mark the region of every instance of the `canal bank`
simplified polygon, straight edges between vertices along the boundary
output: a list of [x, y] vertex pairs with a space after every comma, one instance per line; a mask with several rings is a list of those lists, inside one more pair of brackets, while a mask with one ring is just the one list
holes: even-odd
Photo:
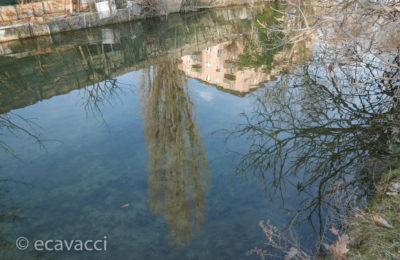
[[57, 33], [107, 25], [160, 16], [178, 12], [200, 11], [201, 10], [228, 6], [253, 4], [267, 2], [264, 0], [219, 0], [210, 2], [208, 1], [197, 1], [193, 3], [187, 1], [175, 0], [153, 1], [142, 0], [134, 1], [127, 1], [122, 4], [118, 4], [114, 1], [95, 2], [87, 1], [79, 4], [76, 9], [72, 4], [68, 7], [59, 3], [55, 0], [54, 2], [46, 5], [42, 3], [32, 3], [21, 5], [0, 7], [0, 12], [3, 25], [8, 23], [9, 25], [0, 27], [0, 42], [4, 42], [21, 39], [55, 34]]
[[398, 242], [400, 237], [400, 164], [398, 160], [388, 170], [384, 172], [379, 180], [376, 184], [373, 197], [369, 199], [366, 205], [361, 208], [356, 208], [342, 221], [344, 225], [342, 238], [344, 249], [343, 253], [348, 252], [346, 255], [348, 259], [400, 259], [400, 246]]

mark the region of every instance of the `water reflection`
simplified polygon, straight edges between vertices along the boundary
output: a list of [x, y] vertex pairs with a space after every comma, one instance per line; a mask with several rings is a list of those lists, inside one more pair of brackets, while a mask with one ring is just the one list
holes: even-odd
[[247, 93], [262, 86], [262, 83], [274, 77], [272, 77], [260, 69], [251, 68], [241, 69], [241, 71], [233, 61], [238, 58], [238, 56], [244, 52], [244, 48], [248, 42], [242, 37], [213, 46], [208, 47], [197, 54], [182, 57], [182, 62], [181, 70], [189, 77], [199, 79], [213, 85], [215, 85], [223, 90], [239, 94]]
[[[71, 150], [53, 148], [59, 153], [42, 163], [35, 163], [37, 175], [46, 180], [48, 164], [61, 165], [49, 189], [58, 199], [49, 203], [43, 194], [36, 195], [46, 209], [51, 208], [43, 222], [48, 221], [59, 229], [57, 216], [85, 214], [85, 226], [63, 219], [71, 234], [84, 233], [100, 223], [104, 231], [115, 230], [115, 237], [130, 237], [122, 247], [122, 256], [131, 255], [131, 243], [135, 238], [134, 247], [141, 250], [142, 258], [149, 256], [149, 250], [159, 246], [160, 255], [172, 257], [184, 252], [186, 257], [207, 247], [212, 248], [199, 258], [220, 253], [236, 257], [259, 238], [251, 235], [251, 222], [268, 214], [277, 221], [286, 222], [286, 215], [281, 216], [276, 202], [266, 205], [257, 182], [249, 189], [236, 183], [223, 180], [231, 171], [231, 156], [225, 156], [221, 138], [203, 139], [195, 116], [194, 99], [197, 95], [189, 91], [187, 76], [204, 82], [193, 81], [195, 92], [209, 84], [240, 97], [252, 92], [245, 100], [213, 91], [202, 97], [208, 101], [197, 105], [207, 117], [207, 133], [219, 129], [227, 116], [230, 124], [240, 121], [225, 105], [253, 111], [245, 116], [246, 122], [232, 133], [246, 136], [248, 142], [237, 142], [240, 149], [249, 144], [250, 149], [241, 155], [237, 173], [244, 177], [252, 174], [265, 183], [265, 190], [274, 195], [278, 192], [287, 204], [303, 199], [299, 207], [291, 205], [296, 221], [308, 220], [317, 228], [323, 229], [323, 220], [329, 209], [341, 210], [343, 194], [361, 195], [368, 192], [376, 168], [393, 157], [399, 132], [398, 97], [398, 68], [369, 59], [356, 60], [369, 55], [354, 52], [354, 45], [341, 45], [336, 41], [292, 34], [299, 41], [280, 45], [284, 27], [279, 21], [294, 29], [302, 23], [291, 15], [283, 15], [287, 10], [276, 4], [273, 9], [257, 9], [250, 11], [244, 8], [223, 9], [208, 12], [86, 30], [67, 34], [1, 45], [0, 66], [8, 70], [0, 70], [0, 84], [7, 86], [0, 91], [0, 114], [81, 88], [78, 97], [86, 113], [99, 114], [110, 121], [110, 131], [103, 136], [102, 127], [86, 125], [79, 120], [80, 110], [71, 112], [64, 107], [60, 114], [72, 116], [71, 124], [78, 122], [87, 128], [73, 136], [63, 130]], [[121, 116], [134, 105], [136, 96], [124, 95], [138, 85], [145, 133], [140, 130], [141, 119]], [[213, 184], [218, 192], [208, 193], [211, 185], [209, 163], [203, 141], [218, 151], [210, 159], [213, 163]], [[141, 166], [146, 150], [142, 134], [146, 137], [148, 154], [146, 183]], [[121, 210], [120, 206], [133, 186], [135, 190], [130, 206]], [[170, 250], [162, 241], [168, 230], [172, 247], [188, 246], [180, 250]], [[388, 63], [399, 67], [398, 52], [390, 52]], [[80, 194], [68, 205], [64, 200], [69, 193]], [[169, 227], [161, 231], [159, 223], [148, 224], [164, 219]], [[66, 126], [55, 119], [50, 125], [57, 129]], [[207, 226], [209, 231], [197, 240], [193, 239]], [[304, 11], [307, 16], [313, 16], [317, 10], [310, 8]], [[121, 99], [112, 109], [103, 105]], [[135, 232], [127, 228], [126, 222], [134, 222]], [[67, 210], [58, 212], [60, 200]], [[265, 25], [275, 27], [276, 33], [271, 33]], [[141, 231], [152, 233], [142, 240]], [[137, 146], [144, 150], [132, 156]], [[71, 167], [65, 163], [64, 158], [71, 158]], [[206, 213], [214, 220], [206, 222]], [[151, 247], [141, 246], [151, 240]], [[300, 196], [292, 195], [296, 187]], [[43, 233], [52, 234], [49, 227]], [[142, 79], [131, 78], [142, 74]]]
[[12, 259], [17, 258], [15, 247], [15, 241], [10, 241], [8, 234], [4, 234], [4, 230], [7, 230], [7, 224], [11, 222], [20, 223], [27, 220], [22, 216], [22, 210], [14, 205], [13, 204], [12, 200], [9, 196], [8, 192], [10, 185], [15, 184], [20, 184], [10, 179], [5, 179], [1, 178], [0, 181], [0, 226], [2, 231], [0, 234], [0, 257], [3, 259]]
[[205, 222], [206, 196], [208, 192], [210, 183], [210, 174], [208, 162], [201, 138], [200, 130], [194, 118], [193, 105], [187, 84], [180, 74], [177, 61], [168, 61], [153, 66], [144, 70], [142, 85], [142, 98], [143, 116], [145, 120], [145, 131], [149, 153], [148, 166], [148, 181], [149, 207], [155, 214], [164, 216], [170, 229], [170, 241], [173, 246], [179, 246], [189, 243], [196, 233], [200, 233]]
[[215, 86], [219, 89], [233, 94], [242, 96], [264, 86], [264, 82], [275, 81], [283, 71], [288, 71], [294, 68], [296, 64], [301, 64], [312, 58], [313, 46], [316, 37], [310, 37], [306, 40], [289, 46], [275, 46], [283, 35], [282, 33], [274, 34], [270, 34], [263, 24], [272, 25], [283, 19], [280, 9], [284, 6], [274, 2], [270, 7], [254, 15], [251, 19], [249, 25], [249, 30], [245, 33], [241, 33], [228, 41], [223, 42], [216, 45], [210, 45], [202, 50], [192, 54], [183, 56], [180, 68], [188, 77], [195, 78]]
[[[261, 90], [255, 95], [256, 103], [253, 111], [244, 115], [246, 122], [229, 133], [235, 136], [245, 136], [250, 143], [247, 151], [240, 154], [237, 174], [244, 178], [251, 175], [263, 182], [266, 190], [273, 196], [280, 195], [284, 198], [285, 192], [293, 186], [297, 188], [300, 197], [304, 200], [294, 214], [292, 220], [301, 223], [306, 220], [317, 228], [322, 238], [325, 229], [333, 216], [328, 212], [343, 213], [352, 202], [364, 199], [373, 189], [374, 182], [381, 172], [389, 167], [394, 158], [399, 157], [399, 107], [400, 53], [398, 47], [381, 43], [385, 40], [377, 36], [380, 31], [388, 31], [394, 23], [379, 24], [385, 28], [367, 26], [381, 18], [371, 16], [369, 20], [357, 20], [357, 15], [345, 17], [347, 27], [338, 28], [336, 24], [324, 27], [316, 27], [320, 36], [310, 61], [299, 65], [281, 76], [276, 82], [270, 82], [266, 88]], [[292, 22], [270, 29], [281, 34], [286, 25], [285, 43], [301, 44], [304, 38], [309, 39], [310, 29], [304, 33], [300, 28], [305, 24], [304, 17], [311, 17], [309, 23], [318, 15], [326, 14], [329, 8], [321, 10], [315, 6], [302, 8], [303, 15], [296, 16], [288, 14]], [[352, 33], [352, 37], [343, 37], [348, 32]], [[288, 10], [293, 13], [293, 5]], [[362, 21], [361, 25], [353, 24]]]
[[20, 207], [16, 202], [10, 191], [16, 187], [23, 188], [30, 186], [30, 185], [22, 181], [18, 181], [14, 179], [1, 177], [0, 180], [0, 226], [1, 230], [0, 235], [0, 259], [49, 259], [49, 257], [41, 253], [36, 253], [33, 249], [29, 249], [24, 251], [18, 250], [15, 245], [15, 240], [10, 238], [10, 233], [12, 233], [9, 228], [11, 223], [18, 225], [23, 225], [21, 224], [26, 223], [30, 220], [26, 215], [26, 210]]
[[[205, 13], [189, 14], [182, 17], [177, 15], [168, 16], [168, 19], [158, 19], [73, 32], [30, 40], [0, 44], [0, 67], [5, 68], [0, 70], [0, 84], [5, 87], [0, 91], [0, 113], [4, 113], [36, 104], [40, 101], [69, 93], [79, 89], [80, 104], [87, 114], [87, 119], [93, 115], [99, 115], [105, 120], [104, 111], [108, 111], [104, 105], [118, 99], [128, 91], [133, 89], [133, 85], [122, 84], [119, 79], [130, 72], [143, 70], [143, 78], [140, 88], [142, 111], [149, 158], [147, 163], [148, 177], [148, 205], [153, 214], [164, 216], [170, 231], [170, 244], [175, 247], [186, 245], [198, 234], [200, 234], [206, 221], [206, 199], [210, 186], [210, 171], [199, 127], [195, 119], [193, 99], [182, 73], [182, 57], [192, 57], [196, 53], [206, 53], [209, 48], [224, 49], [221, 62], [228, 65], [228, 52], [235, 48], [236, 55], [242, 54], [246, 41], [236, 35], [245, 34], [255, 34], [253, 15], [262, 11], [263, 7], [251, 9], [241, 8], [215, 10]], [[236, 65], [231, 64], [229, 70], [222, 76], [229, 81], [232, 76], [240, 79], [236, 86], [245, 81], [249, 89], [265, 80], [262, 71], [245, 70], [244, 73], [236, 72]], [[248, 80], [257, 73], [257, 82]]]
[[[145, 131], [149, 153], [148, 168], [149, 202], [150, 209], [157, 215], [163, 214], [171, 230], [171, 237], [170, 241], [173, 246], [179, 246], [189, 243], [193, 238], [195, 234], [201, 232], [202, 226], [206, 222], [205, 215], [206, 197], [209, 187], [209, 174], [208, 163], [202, 143], [198, 126], [194, 120], [191, 96], [187, 87], [186, 80], [182, 79], [181, 71], [188, 77], [196, 78], [230, 93], [242, 95], [262, 86], [264, 82], [276, 79], [283, 67], [288, 68], [282, 61], [283, 53], [283, 48], [269, 52], [269, 63], [259, 67], [255, 66], [247, 67], [250, 63], [244, 65], [243, 61], [253, 60], [256, 55], [254, 51], [250, 53], [246, 46], [250, 44], [260, 46], [266, 44], [257, 37], [260, 28], [254, 27], [257, 16], [252, 21], [250, 32], [215, 45], [211, 44], [197, 52], [177, 59], [170, 58], [166, 61], [158, 63], [144, 70], [141, 89], [143, 117], [145, 118]], [[301, 61], [310, 57], [311, 50], [306, 53], [289, 48], [290, 52], [301, 53]], [[150, 44], [158, 43], [158, 38], [151, 38]], [[264, 19], [270, 20], [276, 16], [272, 15]]]
[[17, 156], [12, 147], [9, 145], [5, 139], [7, 139], [7, 136], [19, 137], [24, 135], [29, 137], [33, 139], [41, 148], [45, 149], [45, 147], [38, 131], [40, 127], [32, 120], [24, 117], [16, 113], [12, 112], [0, 115], [0, 149], [16, 158]]
[[154, 19], [143, 22], [138, 22], [108, 26], [104, 28], [93, 28], [89, 30], [73, 31], [68, 33], [0, 44], [0, 66], [7, 69], [0, 70], [0, 84], [5, 87], [0, 93], [0, 112], [5, 113], [11, 110], [34, 104], [41, 100], [68, 93], [73, 90], [83, 88], [106, 81], [110, 83], [118, 76], [147, 67], [152, 64], [188, 55], [231, 38], [232, 35], [246, 33], [251, 31], [252, 17], [257, 13], [262, 11], [264, 7], [257, 7], [252, 10], [241, 8], [215, 10], [205, 13], [194, 13], [185, 15], [183, 20], [179, 15], [171, 15], [166, 19]]
[[109, 79], [100, 83], [96, 83], [92, 86], [87, 87], [83, 89], [83, 93], [84, 93], [82, 98], [83, 102], [83, 106], [87, 114], [91, 113], [91, 114], [95, 115], [99, 114], [104, 121], [102, 110], [102, 106], [106, 104], [112, 104], [117, 99], [125, 92], [129, 91], [129, 89], [125, 89], [118, 83], [116, 79]]
[[[394, 90], [389, 88], [369, 90], [365, 89], [354, 93], [339, 89], [327, 87], [318, 76], [310, 74], [310, 67], [306, 66], [296, 71], [300, 73], [286, 76], [273, 87], [264, 89], [263, 94], [257, 98], [257, 109], [251, 114], [246, 115], [247, 124], [240, 126], [237, 133], [249, 135], [251, 146], [249, 152], [242, 155], [239, 172], [245, 174], [250, 170], [256, 172], [263, 180], [267, 178], [268, 190], [282, 189], [289, 177], [294, 175], [299, 177], [297, 185], [299, 191], [310, 192], [311, 186], [319, 189], [310, 193], [319, 195], [308, 207], [316, 207], [319, 214], [322, 210], [321, 208], [324, 203], [330, 204], [329, 195], [338, 188], [335, 183], [342, 182], [341, 189], [351, 192], [355, 185], [365, 192], [370, 188], [365, 181], [372, 185], [372, 176], [374, 168], [373, 158], [388, 160], [394, 156], [393, 145], [397, 140], [399, 116], [397, 105], [397, 101], [392, 101]], [[284, 82], [291, 82], [292, 86], [286, 86]], [[393, 75], [390, 70], [383, 73]], [[379, 96], [383, 96], [382, 100], [375, 99]], [[304, 77], [300, 82], [298, 77]]]
[[[9, 227], [10, 223], [20, 224], [25, 222], [29, 219], [24, 216], [25, 210], [21, 208], [15, 201], [15, 199], [10, 192], [16, 187], [24, 188], [30, 185], [14, 176], [10, 177], [2, 170], [4, 161], [0, 165], [0, 225], [1, 229], [0, 236], [0, 258], [5, 259], [15, 259], [23, 257], [28, 257], [34, 253], [32, 249], [25, 252], [18, 252], [15, 247], [15, 241], [10, 240], [9, 231], [10, 233]], [[45, 149], [44, 142], [46, 141], [41, 138], [39, 130], [41, 128], [32, 120], [15, 113], [11, 112], [9, 113], [0, 115], [0, 151], [11, 156], [15, 159], [19, 159], [17, 152], [14, 150], [13, 145], [8, 143], [9, 137], [18, 138], [29, 137], [29, 139], [34, 141], [40, 148]]]

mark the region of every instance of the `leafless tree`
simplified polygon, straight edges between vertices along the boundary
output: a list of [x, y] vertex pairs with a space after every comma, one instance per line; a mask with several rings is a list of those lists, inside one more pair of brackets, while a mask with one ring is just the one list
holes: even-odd
[[[248, 151], [238, 154], [240, 158], [236, 173], [246, 179], [252, 176], [264, 182], [267, 191], [274, 195], [283, 194], [288, 186], [296, 186], [299, 194], [304, 200], [290, 223], [308, 221], [319, 230], [320, 238], [324, 236], [327, 222], [334, 221], [333, 217], [344, 213], [355, 199], [365, 198], [373, 187], [375, 179], [399, 156], [400, 128], [399, 91], [400, 83], [400, 47], [397, 42], [389, 39], [398, 39], [399, 15], [398, 4], [386, 1], [289, 1], [283, 9], [275, 11], [283, 13], [281, 24], [263, 25], [270, 37], [279, 37], [280, 41], [268, 48], [285, 48], [289, 71], [256, 95], [256, 104], [253, 112], [244, 114], [246, 122], [230, 132], [230, 136], [239, 136], [246, 137], [250, 144]], [[306, 41], [312, 42], [313, 56], [307, 61], [296, 59], [297, 46]]]

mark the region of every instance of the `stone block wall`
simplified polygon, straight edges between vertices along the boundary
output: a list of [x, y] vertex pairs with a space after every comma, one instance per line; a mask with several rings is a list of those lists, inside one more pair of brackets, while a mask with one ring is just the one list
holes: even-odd
[[[157, 16], [182, 11], [196, 11], [205, 8], [213, 8], [217, 7], [265, 2], [267, 0], [200, 0], [196, 1], [184, 0], [160, 0], [163, 7], [160, 13], [147, 13], [142, 10], [140, 3], [141, 0], [136, 0], [128, 1], [132, 3], [129, 7], [121, 9], [113, 9], [106, 13], [94, 12], [83, 12], [72, 15], [62, 15], [66, 12], [64, 2], [70, 0], [52, 0], [45, 2], [33, 3], [24, 5], [0, 7], [1, 19], [10, 19], [8, 20], [17, 19], [21, 21], [13, 24], [14, 25], [0, 27], [0, 42], [3, 42], [52, 34], [86, 28], [95, 27], [116, 23], [121, 23], [139, 19]], [[49, 20], [40, 20], [36, 19], [30, 20], [22, 20], [23, 17], [27, 18], [50, 13], [56, 14]]]
[[[70, 7], [70, 0], [49, 0], [45, 1], [24, 4], [5, 6], [0, 6], [0, 22], [6, 23], [21, 20], [28, 20], [34, 18], [41, 17], [45, 15], [69, 13]], [[81, 10], [87, 10], [89, 6], [88, 6], [87, 2], [81, 2], [80, 5]]]
[[50, 1], [39, 2], [9, 6], [0, 6], [0, 20], [3, 22], [20, 20], [24, 19], [28, 19], [32, 17], [39, 17], [45, 14], [58, 13], [65, 12], [68, 7], [65, 3], [70, 3], [63, 0], [48, 0]]
[[8, 41], [53, 34], [57, 33], [93, 27], [97, 27], [109, 24], [122, 23], [137, 19], [143, 18], [145, 17], [138, 8], [129, 8], [125, 9], [118, 9], [116, 12], [109, 16], [105, 17], [96, 12], [90, 13], [82, 13], [78, 15], [66, 17], [66, 18], [43, 23], [32, 22], [3, 27], [0, 27], [0, 42], [4, 42]]

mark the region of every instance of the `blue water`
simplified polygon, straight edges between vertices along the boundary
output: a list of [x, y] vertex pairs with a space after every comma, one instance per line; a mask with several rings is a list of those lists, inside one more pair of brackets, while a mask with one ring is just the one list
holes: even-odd
[[[76, 90], [66, 95], [58, 96], [13, 112], [25, 118], [31, 118], [40, 128], [40, 136], [44, 141], [44, 150], [27, 136], [7, 137], [19, 159], [2, 153], [2, 173], [4, 177], [24, 182], [13, 186], [12, 193], [8, 194], [12, 199], [13, 204], [26, 219], [8, 225], [3, 231], [10, 242], [22, 235], [32, 240], [41, 239], [101, 239], [107, 235], [108, 247], [107, 252], [88, 254], [84, 257], [126, 257], [132, 259], [203, 259], [207, 258], [220, 259], [244, 258], [246, 250], [262, 245], [264, 237], [258, 225], [259, 220], [274, 219], [274, 224], [280, 226], [290, 219], [277, 203], [270, 202], [263, 189], [263, 185], [254, 181], [243, 183], [234, 176], [234, 155], [227, 150], [224, 135], [213, 131], [232, 127], [242, 120], [239, 114], [251, 107], [251, 96], [243, 98], [221, 92], [196, 80], [189, 80], [188, 85], [194, 104], [195, 120], [201, 130], [200, 140], [203, 144], [210, 170], [209, 193], [204, 195], [206, 220], [202, 228], [202, 233], [189, 236], [188, 245], [177, 249], [169, 247], [171, 233], [162, 212], [158, 217], [149, 210], [149, 200], [146, 165], [148, 158], [139, 91], [141, 71], [128, 73], [116, 79], [124, 85], [125, 95], [121, 95], [116, 102], [101, 107], [102, 118], [86, 112], [81, 106], [82, 90]], [[198, 93], [206, 93], [213, 99], [205, 100]], [[294, 199], [288, 206], [296, 207]], [[126, 203], [131, 205], [126, 208], [119, 208]]]
[[[243, 14], [247, 9], [237, 8], [218, 12], [151, 20], [106, 28], [113, 32], [115, 43], [105, 45], [104, 38], [109, 34], [101, 28], [54, 36], [49, 52], [42, 51], [39, 43], [48, 44], [49, 38], [32, 40], [9, 46], [13, 55], [0, 58], [2, 111], [1, 140], [4, 145], [0, 150], [1, 192], [1, 252], [5, 259], [33, 258], [78, 259], [258, 259], [256, 255], [246, 256], [247, 251], [254, 248], [263, 248], [266, 238], [258, 222], [267, 221], [282, 230], [308, 195], [298, 195], [295, 176], [274, 197], [259, 178], [243, 178], [236, 174], [239, 157], [235, 152], [247, 152], [250, 143], [245, 136], [227, 140], [227, 130], [233, 130], [246, 120], [241, 113], [251, 113], [256, 107], [257, 97], [261, 96], [263, 89], [271, 87], [268, 83], [258, 82], [258, 88], [242, 92], [217, 86], [184, 74], [180, 68], [183, 55], [198, 55], [209, 47], [230, 41], [240, 42], [240, 34], [246, 33], [256, 15], [232, 19], [232, 14]], [[38, 252], [33, 249], [33, 242], [39, 240], [79, 240], [106, 240], [107, 250], [99, 252]], [[316, 238], [311, 225], [305, 224], [294, 228], [305, 247], [309, 247]], [[26, 237], [30, 242], [28, 249], [21, 251], [16, 248], [15, 241], [19, 237]], [[211, 35], [207, 28], [219, 28], [217, 35]], [[161, 79], [155, 76], [155, 71], [160, 71]], [[225, 76], [225, 82], [232, 80], [232, 76]], [[89, 62], [95, 64], [85, 71]]]

